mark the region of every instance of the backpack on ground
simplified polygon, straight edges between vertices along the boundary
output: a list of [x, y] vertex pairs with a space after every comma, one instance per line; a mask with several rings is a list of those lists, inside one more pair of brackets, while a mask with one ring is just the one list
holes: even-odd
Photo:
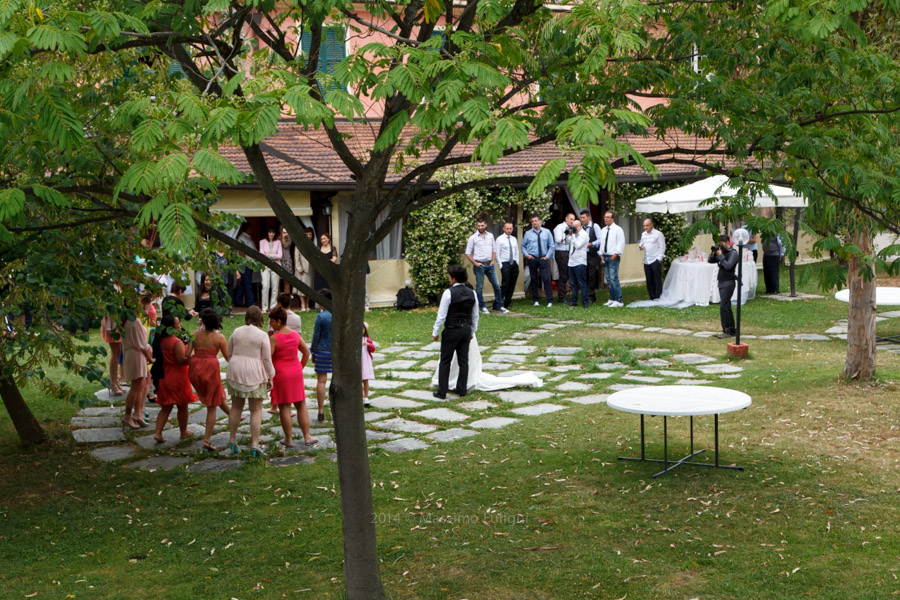
[[418, 307], [419, 303], [415, 294], [411, 287], [407, 286], [398, 291], [396, 295], [396, 308], [399, 310], [410, 310]]

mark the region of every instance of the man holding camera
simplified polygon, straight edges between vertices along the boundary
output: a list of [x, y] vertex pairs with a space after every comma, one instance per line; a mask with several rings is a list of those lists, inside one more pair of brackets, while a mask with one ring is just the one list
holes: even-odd
[[588, 297], [589, 293], [587, 279], [587, 249], [590, 240], [587, 232], [582, 229], [581, 221], [575, 220], [572, 227], [566, 230], [566, 236], [568, 252], [568, 278], [572, 286], [572, 297], [569, 302], [569, 306], [576, 306], [578, 299], [578, 294], [580, 289], [583, 308], [588, 308], [590, 303]]
[[565, 216], [564, 221], [558, 224], [553, 230], [553, 234], [555, 246], [554, 257], [558, 271], [557, 290], [558, 302], [561, 304], [565, 301], [568, 290], [572, 287], [569, 282], [568, 271], [569, 251], [568, 232], [574, 232], [574, 222], [577, 220], [574, 214], [570, 212]]
[[722, 234], [719, 239], [720, 243], [712, 247], [708, 262], [719, 265], [717, 278], [720, 301], [720, 319], [723, 332], [716, 337], [720, 339], [734, 337], [736, 333], [735, 322], [732, 310], [731, 301], [735, 288], [735, 272], [739, 259], [738, 253], [732, 248], [732, 244], [728, 235]]

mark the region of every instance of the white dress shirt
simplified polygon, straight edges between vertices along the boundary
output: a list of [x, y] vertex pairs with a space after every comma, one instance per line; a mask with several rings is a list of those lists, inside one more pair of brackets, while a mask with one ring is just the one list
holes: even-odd
[[496, 252], [496, 247], [494, 238], [492, 234], [488, 232], [481, 234], [477, 231], [468, 238], [466, 248], [465, 254], [471, 256], [474, 261], [486, 264], [490, 264]]
[[654, 229], [650, 232], [644, 231], [641, 236], [641, 245], [644, 251], [644, 264], [648, 265], [658, 260], [662, 263], [665, 253], [665, 238], [661, 231]]
[[595, 240], [592, 244], [594, 248], [597, 248], [600, 241], [600, 237], [602, 229], [600, 225], [591, 221], [587, 226], [583, 226], [583, 230], [587, 233], [590, 241], [590, 232], [592, 228], [594, 232]]
[[599, 251], [601, 255], [608, 256], [617, 255], [621, 256], [624, 251], [625, 243], [625, 237], [623, 229], [615, 223], [603, 228], [599, 240]]
[[568, 246], [567, 248], [569, 253], [568, 264], [569, 267], [587, 265], [587, 247], [590, 241], [588, 233], [584, 229], [568, 237]]
[[569, 243], [566, 235], [567, 223], [564, 221], [556, 226], [553, 230], [553, 236], [555, 244], [555, 252], [567, 252], [569, 248]]
[[502, 264], [508, 262], [513, 262], [518, 264], [518, 242], [516, 237], [504, 233], [496, 240], [497, 256], [497, 261]]
[[[451, 299], [450, 290], [449, 288], [443, 292], [441, 299], [437, 315], [433, 330], [432, 337], [438, 336], [447, 317]], [[479, 319], [479, 311], [478, 302], [476, 301], [473, 306], [472, 311], [472, 334], [474, 335], [477, 331]], [[464, 285], [455, 282], [454, 286]]]

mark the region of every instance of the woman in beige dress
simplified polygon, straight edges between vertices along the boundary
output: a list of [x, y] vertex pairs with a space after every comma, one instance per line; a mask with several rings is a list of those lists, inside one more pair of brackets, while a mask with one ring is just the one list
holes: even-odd
[[[313, 274], [308, 260], [300, 253], [299, 249], [295, 244], [294, 255], [294, 273], [301, 281], [311, 288], [313, 285]], [[309, 300], [307, 295], [295, 287], [293, 292], [300, 295], [301, 305], [301, 312], [309, 311]], [[306, 227], [306, 237], [315, 245], [315, 238], [313, 229], [310, 227]]]
[[123, 337], [123, 359], [122, 372], [126, 380], [131, 382], [131, 386], [125, 399], [125, 414], [121, 421], [133, 430], [145, 427], [149, 424], [144, 420], [144, 406], [150, 383], [148, 368], [148, 364], [152, 362], [152, 350], [147, 340], [149, 334], [140, 319], [136, 318], [132, 320], [125, 319], [122, 324]]
[[229, 415], [229, 448], [232, 454], [240, 453], [240, 449], [236, 443], [237, 430], [245, 401], [249, 402], [250, 412], [251, 456], [261, 456], [264, 452], [258, 447], [261, 427], [262, 401], [268, 397], [275, 371], [271, 357], [271, 347], [269, 337], [261, 328], [263, 323], [263, 312], [256, 306], [251, 306], [247, 311], [245, 317], [245, 325], [235, 329], [228, 341], [228, 353], [230, 357], [225, 385], [232, 399], [232, 408]]

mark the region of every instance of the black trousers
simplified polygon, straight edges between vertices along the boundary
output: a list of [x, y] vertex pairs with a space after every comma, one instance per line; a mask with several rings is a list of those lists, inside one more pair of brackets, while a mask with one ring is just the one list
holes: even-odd
[[589, 296], [591, 302], [596, 302], [596, 292], [600, 284], [599, 270], [601, 265], [601, 258], [599, 254], [594, 254], [590, 251], [588, 251], [587, 258], [587, 285]]
[[455, 352], [457, 358], [459, 369], [456, 388], [456, 392], [461, 395], [466, 394], [469, 366], [469, 349], [472, 332], [471, 327], [444, 329], [441, 338], [440, 360], [439, 364], [438, 393], [443, 394], [448, 392], [449, 378], [451, 363]]
[[569, 287], [568, 265], [569, 251], [555, 251], [554, 256], [559, 274], [557, 282], [557, 288], [558, 302], [562, 303], [567, 295]]
[[539, 301], [539, 291], [542, 284], [547, 300], [552, 303], [553, 299], [552, 287], [550, 281], [550, 270], [548, 260], [543, 260], [538, 257], [528, 261], [528, 265], [530, 272], [530, 283], [534, 303]]
[[720, 298], [720, 319], [723, 333], [735, 334], [735, 322], [733, 314], [731, 301], [735, 290], [736, 282], [732, 280], [729, 282], [719, 282], [718, 287]]
[[644, 270], [649, 299], [653, 300], [659, 298], [662, 292], [662, 287], [661, 262], [658, 260], [650, 264], [644, 264]]
[[780, 293], [780, 257], [776, 255], [763, 255], [763, 271], [766, 290], [766, 294], [775, 294]]
[[519, 267], [517, 262], [510, 261], [502, 263], [500, 271], [502, 279], [501, 288], [501, 292], [503, 300], [503, 306], [509, 308], [511, 305], [512, 298], [519, 275]]

